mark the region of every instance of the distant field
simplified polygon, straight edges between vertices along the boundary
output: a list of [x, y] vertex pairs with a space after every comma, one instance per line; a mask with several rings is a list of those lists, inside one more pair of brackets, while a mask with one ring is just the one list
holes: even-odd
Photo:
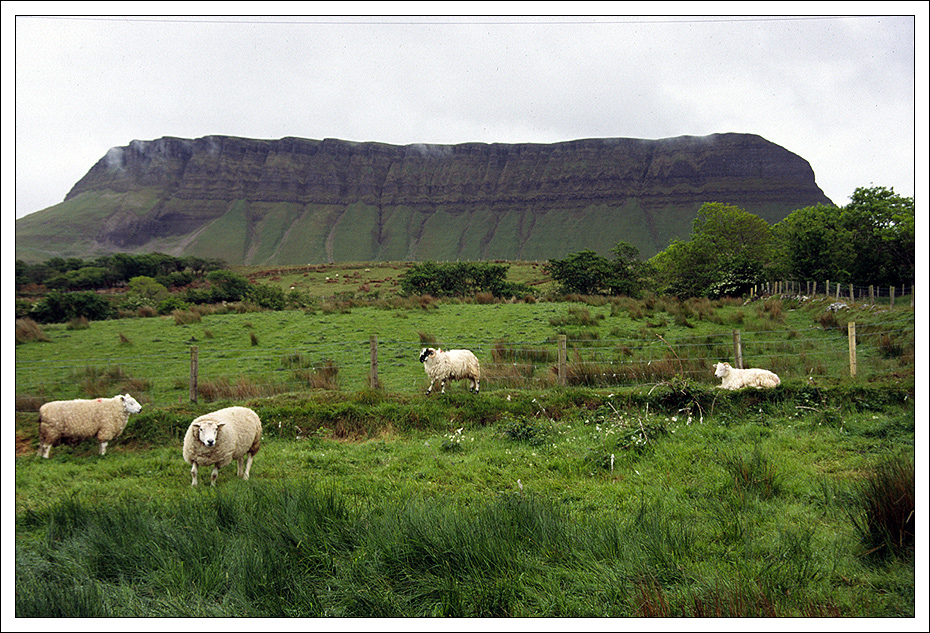
[[[320, 371], [336, 372], [325, 387], [352, 391], [368, 387], [372, 336], [377, 340], [377, 372], [382, 389], [404, 392], [425, 390], [425, 375], [417, 357], [421, 346], [473, 349], [484, 367], [483, 389], [553, 387], [559, 336], [566, 336], [571, 384], [605, 387], [652, 384], [677, 377], [714, 385], [713, 364], [723, 360], [734, 362], [734, 331], [739, 330], [745, 366], [762, 366], [777, 372], [784, 380], [832, 384], [850, 377], [847, 321], [857, 322], [857, 380], [914, 379], [914, 309], [859, 304], [836, 314], [825, 309], [828, 301], [772, 298], [755, 302], [654, 299], [641, 300], [592, 298], [583, 301], [489, 302], [358, 298], [357, 285], [394, 284], [388, 269], [345, 268], [312, 272], [271, 274], [265, 283], [303, 284], [315, 298], [308, 309], [243, 313], [232, 307], [181, 320], [171, 316], [119, 319], [90, 323], [86, 329], [70, 329], [65, 323], [43, 327], [48, 339], [16, 345], [17, 410], [28, 410], [46, 399], [99, 395], [111, 389], [129, 389], [144, 401], [160, 405], [188, 399], [192, 348], [197, 348], [200, 386], [246, 383], [252, 394], [312, 390]], [[322, 294], [346, 286], [353, 291], [345, 296]], [[522, 273], [532, 280], [532, 265]]]

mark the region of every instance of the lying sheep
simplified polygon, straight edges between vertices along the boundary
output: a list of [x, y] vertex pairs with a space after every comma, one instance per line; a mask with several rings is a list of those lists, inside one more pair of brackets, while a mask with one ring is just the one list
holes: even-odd
[[715, 376], [722, 379], [722, 384], [717, 387], [734, 390], [746, 387], [765, 388], [777, 387], [780, 383], [780, 379], [776, 374], [768, 370], [757, 368], [743, 369], [733, 368], [729, 363], [723, 362], [715, 365]]
[[99, 443], [99, 452], [101, 456], [105, 454], [108, 443], [120, 435], [126, 426], [130, 414], [141, 412], [141, 406], [130, 394], [126, 394], [107, 399], [100, 398], [88, 400], [81, 399], [49, 402], [42, 405], [39, 410], [39, 430], [40, 442], [38, 454], [48, 459], [51, 447], [57, 445], [63, 440], [73, 441], [96, 438]]
[[478, 360], [470, 350], [450, 350], [444, 351], [440, 349], [424, 348], [421, 352], [419, 359], [424, 365], [424, 370], [431, 381], [425, 395], [430, 395], [434, 384], [438, 379], [441, 384], [441, 393], [444, 393], [445, 380], [467, 379], [471, 380], [470, 390], [477, 394], [479, 390], [480, 370]]
[[198, 417], [190, 425], [185, 436], [183, 446], [183, 457], [186, 463], [191, 464], [192, 487], [198, 485], [197, 473], [200, 466], [214, 465], [211, 476], [211, 485], [215, 485], [219, 469], [237, 459], [237, 475], [247, 481], [254, 456], [259, 451], [262, 431], [260, 419], [250, 408], [235, 406], [218, 410]]

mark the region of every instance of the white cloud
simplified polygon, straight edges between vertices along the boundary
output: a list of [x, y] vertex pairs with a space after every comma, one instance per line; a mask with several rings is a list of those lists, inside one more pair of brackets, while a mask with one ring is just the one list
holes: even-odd
[[59, 202], [74, 183], [112, 147], [168, 135], [187, 137], [224, 134], [261, 138], [290, 136], [398, 143], [541, 142], [612, 136], [651, 138], [719, 132], [754, 132], [808, 159], [826, 195], [841, 205], [856, 186], [879, 184], [914, 195], [914, 26], [910, 19], [877, 17], [789, 20], [644, 19], [634, 18], [396, 18], [388, 25], [370, 19], [290, 18], [279, 24], [270, 19], [221, 21], [198, 18], [171, 20], [67, 20], [38, 17], [16, 18], [16, 217]]

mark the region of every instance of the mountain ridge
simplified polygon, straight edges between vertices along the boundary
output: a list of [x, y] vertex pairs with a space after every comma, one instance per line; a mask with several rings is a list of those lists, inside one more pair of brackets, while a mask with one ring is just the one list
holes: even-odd
[[726, 133], [661, 139], [595, 138], [549, 143], [484, 143], [391, 145], [386, 143], [302, 138], [260, 139], [216, 135], [190, 139], [169, 136], [110, 149], [71, 189], [62, 203], [17, 220], [17, 258], [37, 260], [53, 256], [91, 257], [112, 252], [152, 252], [219, 257], [233, 264], [292, 264], [330, 261], [548, 259], [586, 248], [605, 253], [618, 241], [630, 242], [647, 258], [675, 239], [686, 239], [696, 212], [704, 202], [732, 203], [775, 223], [797, 208], [830, 201], [816, 185], [812, 168], [803, 158], [755, 134]]

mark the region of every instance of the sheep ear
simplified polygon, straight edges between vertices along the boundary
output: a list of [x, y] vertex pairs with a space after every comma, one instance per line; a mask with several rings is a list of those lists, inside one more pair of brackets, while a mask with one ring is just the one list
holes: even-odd
[[216, 424], [217, 428], [224, 426], [227, 423], [224, 421], [217, 421]]

